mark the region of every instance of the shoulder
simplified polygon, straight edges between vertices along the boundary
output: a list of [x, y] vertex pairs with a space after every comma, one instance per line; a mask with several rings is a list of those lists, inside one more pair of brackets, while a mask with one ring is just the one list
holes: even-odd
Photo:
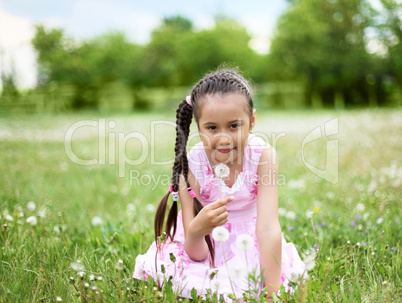
[[195, 161], [203, 157], [204, 149], [203, 143], [201, 142], [199, 142], [190, 149], [187, 153], [187, 157], [189, 161], [190, 162]]
[[267, 162], [272, 163], [277, 163], [277, 154], [275, 149], [271, 145], [266, 142], [260, 137], [254, 135], [250, 135], [248, 143], [248, 147], [249, 147], [251, 153], [258, 154], [259, 154], [259, 158], [258, 165], [268, 164], [267, 163]]
[[267, 143], [266, 143], [262, 151], [260, 159], [258, 166], [258, 171], [266, 171], [266, 169], [277, 169], [278, 167], [278, 156], [276, 151], [274, 147], [273, 147]]

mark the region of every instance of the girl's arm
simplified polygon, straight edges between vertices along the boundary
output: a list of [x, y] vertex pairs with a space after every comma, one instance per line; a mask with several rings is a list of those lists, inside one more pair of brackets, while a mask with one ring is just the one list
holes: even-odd
[[[190, 258], [197, 261], [201, 261], [207, 258], [209, 252], [207, 244], [205, 240], [205, 235], [210, 234], [214, 227], [222, 225], [228, 221], [228, 214], [226, 204], [234, 199], [233, 197], [227, 197], [223, 199], [220, 199], [202, 208], [196, 217], [194, 214], [193, 198], [189, 195], [184, 177], [181, 174], [179, 181], [179, 192], [182, 209], [183, 224], [185, 235], [184, 249]], [[197, 195], [197, 199], [200, 201], [199, 195], [200, 189], [199, 183], [189, 169], [189, 174], [188, 179], [191, 187]]]
[[260, 251], [261, 265], [261, 269], [264, 270], [263, 274], [268, 291], [269, 297], [271, 297], [273, 292], [277, 292], [282, 283], [281, 280], [281, 272], [282, 234], [278, 218], [278, 196], [277, 185], [278, 163], [276, 152], [273, 147], [269, 146], [262, 152], [257, 172], [259, 178], [258, 185], [257, 208], [257, 214], [256, 233]]
[[[185, 235], [185, 239], [184, 248], [189, 257], [194, 260], [199, 261], [203, 260], [207, 257], [208, 253], [208, 248], [207, 244], [203, 235], [198, 235], [192, 231], [192, 228], [189, 232], [189, 226], [195, 217], [194, 214], [193, 198], [189, 195], [184, 177], [180, 174], [179, 185], [179, 193], [182, 211], [183, 224]], [[200, 189], [199, 184], [190, 169], [189, 172], [188, 179], [191, 187], [197, 195], [197, 199], [200, 201], [199, 195]]]

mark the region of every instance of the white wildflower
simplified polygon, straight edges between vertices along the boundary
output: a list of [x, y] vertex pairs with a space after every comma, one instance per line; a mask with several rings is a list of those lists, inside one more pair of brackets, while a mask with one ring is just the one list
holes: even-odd
[[41, 209], [38, 213], [38, 216], [42, 218], [45, 218], [47, 214], [46, 210], [44, 208], [42, 211]]
[[226, 165], [222, 163], [221, 163], [217, 165], [214, 170], [215, 174], [218, 178], [225, 178], [229, 177], [230, 171], [229, 167]]
[[35, 202], [31, 201], [27, 203], [27, 207], [29, 211], [30, 210], [31, 212], [35, 211], [36, 207], [36, 206]]
[[308, 250], [310, 251], [305, 251], [303, 254], [303, 261], [305, 265], [305, 269], [308, 271], [312, 270], [315, 266], [316, 252], [313, 250]]
[[152, 204], [148, 204], [146, 208], [148, 212], [153, 213], [155, 212], [155, 206]]
[[315, 212], [308, 210], [306, 211], [306, 215], [308, 219], [312, 219], [313, 213]]
[[132, 214], [136, 211], [136, 207], [134, 203], [131, 203], [127, 205], [127, 212], [131, 214]]
[[246, 251], [250, 249], [254, 244], [254, 241], [252, 237], [247, 234], [241, 234], [243, 235], [239, 235], [236, 239], [236, 246], [241, 249]]
[[103, 221], [102, 218], [101, 218], [97, 216], [96, 216], [92, 218], [92, 222], [91, 220], [93, 226], [98, 226], [102, 225]]
[[298, 282], [299, 280], [300, 282], [301, 276], [302, 275], [298, 272], [291, 272], [289, 276], [286, 278], [290, 279], [288, 280], [294, 283]]
[[115, 267], [117, 270], [122, 270], [123, 266], [123, 261], [120, 259], [119, 259]]
[[287, 212], [286, 213], [286, 209], [282, 208], [278, 208], [278, 215], [281, 216], [286, 216]]
[[246, 267], [242, 266], [242, 264], [236, 264], [230, 268], [230, 276], [234, 278], [235, 279], [240, 279], [247, 278], [248, 272]]
[[78, 272], [83, 272], [85, 269], [84, 265], [82, 264], [80, 260], [78, 260], [75, 262], [70, 264], [70, 267], [74, 270]]
[[365, 205], [362, 203], [358, 203], [356, 206], [356, 210], [359, 212], [363, 212], [365, 209]]
[[363, 215], [363, 220], [366, 221], [367, 221], [368, 217], [369, 219], [370, 213], [368, 212]]
[[31, 216], [27, 218], [26, 221], [28, 223], [32, 226], [36, 226], [37, 224], [37, 218], [35, 216]]
[[287, 211], [286, 218], [293, 220], [297, 219], [296, 218], [296, 213], [292, 211], [289, 211], [288, 213]]
[[14, 220], [12, 216], [8, 214], [5, 216], [5, 220], [10, 221], [10, 222]]
[[95, 279], [95, 277], [92, 273], [89, 278], [91, 280], [89, 281], [94, 281]]
[[300, 189], [304, 187], [305, 185], [304, 180], [290, 180], [287, 185], [288, 185], [289, 188], [294, 189]]
[[377, 184], [376, 181], [373, 180], [369, 185], [368, 188], [368, 192], [370, 193], [374, 192], [377, 188]]
[[63, 301], [61, 297], [57, 296], [59, 297], [56, 297], [55, 301], [56, 299], [56, 302], [62, 302]]
[[215, 228], [214, 228], [212, 232], [212, 236], [214, 240], [220, 242], [224, 242], [228, 240], [229, 236], [229, 231], [225, 228], [223, 226], [219, 226]]
[[18, 215], [18, 217], [24, 217], [24, 213], [22, 212], [21, 211]]
[[380, 217], [377, 221], [377, 224], [381, 224], [384, 220], [384, 217]]

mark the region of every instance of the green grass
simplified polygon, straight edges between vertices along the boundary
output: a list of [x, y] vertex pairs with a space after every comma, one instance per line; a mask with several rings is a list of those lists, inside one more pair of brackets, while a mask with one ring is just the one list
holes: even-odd
[[[151, 139], [151, 121], [162, 120], [174, 121], [174, 112], [167, 114], [144, 114], [99, 116], [93, 113], [46, 115], [13, 115], [0, 117], [0, 244], [0, 302], [54, 302], [58, 296], [65, 302], [171, 301], [173, 295], [169, 289], [156, 292], [152, 283], [142, 283], [131, 278], [136, 255], [145, 252], [153, 240], [153, 216], [156, 205], [166, 191], [171, 165], [153, 165], [149, 149], [154, 148], [154, 159], [159, 162], [171, 159], [173, 155], [174, 130], [172, 126], [156, 125], [157, 137], [142, 151], [138, 140], [129, 140], [125, 149], [128, 157], [136, 160], [145, 152], [147, 157], [141, 164], [119, 168], [117, 159], [112, 165], [110, 153], [106, 147], [106, 163], [89, 166], [77, 165], [66, 155], [64, 137], [68, 128], [77, 121], [103, 119], [116, 121], [116, 128], [107, 130], [105, 143], [118, 153], [118, 145], [110, 135], [117, 132], [142, 134], [146, 138]], [[400, 158], [402, 148], [402, 112], [382, 110], [361, 111], [277, 112], [258, 113], [257, 117], [256, 134], [264, 134], [273, 142], [273, 134], [280, 135], [276, 145], [279, 157], [280, 176], [284, 182], [279, 186], [279, 205], [289, 214], [279, 217], [285, 238], [294, 243], [301, 253], [315, 244], [314, 231], [305, 211], [316, 210], [313, 217], [319, 250], [315, 268], [309, 272], [310, 278], [307, 285], [307, 302], [393, 302], [400, 300], [401, 278], [401, 247], [400, 224], [402, 169]], [[302, 162], [302, 141], [308, 133], [332, 118], [339, 118], [339, 134], [329, 137], [339, 141], [339, 182], [333, 184], [313, 174]], [[98, 140], [96, 128], [79, 128], [74, 134], [72, 145], [73, 153], [84, 159], [98, 158]], [[325, 153], [326, 139], [321, 139], [306, 145], [304, 150], [307, 161], [323, 170], [326, 160]], [[85, 275], [82, 282], [70, 265], [79, 259], [85, 267]], [[39, 222], [33, 228], [25, 220], [33, 214]], [[94, 216], [102, 217], [103, 224], [94, 227], [91, 222]], [[36, 202], [36, 210], [30, 211], [26, 206], [29, 201]], [[135, 178], [130, 180], [130, 170], [144, 184], [138, 185]], [[292, 300], [299, 301], [301, 293], [299, 288]], [[193, 125], [194, 138], [190, 144], [197, 143], [196, 130]], [[121, 270], [115, 268], [119, 260], [124, 261]], [[160, 177], [158, 185], [149, 176]], [[13, 222], [6, 219], [6, 214], [13, 217]], [[126, 177], [119, 177], [119, 173], [126, 172]], [[295, 211], [296, 219], [288, 212]], [[90, 282], [91, 274], [96, 278]]]

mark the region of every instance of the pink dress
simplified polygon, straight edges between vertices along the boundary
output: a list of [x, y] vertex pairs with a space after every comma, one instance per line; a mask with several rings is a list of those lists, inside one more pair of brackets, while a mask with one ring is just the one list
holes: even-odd
[[[248, 138], [248, 143], [244, 151], [243, 170], [238, 176], [231, 188], [222, 182], [222, 198], [232, 195], [236, 198], [227, 205], [230, 220], [223, 226], [229, 231], [229, 238], [226, 242], [215, 242], [215, 268], [211, 268], [209, 258], [199, 262], [190, 259], [184, 249], [184, 233], [181, 212], [179, 212], [177, 220], [177, 231], [173, 242], [166, 242], [158, 254], [155, 263], [156, 246], [154, 241], [145, 255], [137, 255], [135, 265], [134, 278], [145, 280], [150, 276], [162, 286], [164, 280], [172, 279], [175, 292], [182, 297], [190, 297], [191, 290], [195, 288], [198, 294], [204, 297], [207, 289], [211, 289], [213, 293], [217, 293], [227, 299], [227, 294], [233, 293], [229, 280], [230, 276], [238, 299], [249, 287], [247, 273], [252, 271], [257, 277], [260, 273], [260, 254], [255, 230], [257, 206], [256, 200], [257, 194], [257, 167], [265, 142], [260, 138], [250, 134]], [[192, 148], [188, 154], [189, 166], [193, 174], [197, 179], [200, 185], [201, 204], [204, 206], [219, 199], [219, 179], [214, 175], [201, 141]], [[293, 274], [301, 275], [305, 270], [304, 264], [301, 260], [294, 245], [285, 241], [282, 236], [282, 258], [281, 262], [282, 276], [282, 282], [288, 290], [288, 278]], [[238, 248], [235, 243], [237, 236], [246, 234], [254, 238], [254, 245], [247, 251]], [[225, 265], [221, 243], [222, 243], [228, 266]], [[175, 263], [170, 258], [171, 252], [175, 257]], [[161, 271], [164, 266], [164, 273]]]

